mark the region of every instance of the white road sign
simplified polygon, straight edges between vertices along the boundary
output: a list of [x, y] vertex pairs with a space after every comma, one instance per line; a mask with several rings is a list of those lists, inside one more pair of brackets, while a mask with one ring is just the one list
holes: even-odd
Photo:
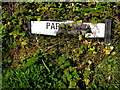
[[83, 23], [85, 24], [89, 24], [91, 28], [92, 33], [86, 33], [85, 35], [86, 37], [89, 36], [89, 38], [99, 37], [100, 38], [104, 38], [105, 32], [105, 23], [91, 24], [93, 23]]
[[56, 36], [57, 32], [58, 32], [59, 28], [58, 26], [62, 23], [71, 23], [74, 21], [66, 21], [62, 22], [54, 21], [31, 21], [31, 33], [41, 34], [50, 35]]
[[[58, 31], [59, 31], [59, 25], [62, 23], [71, 23], [75, 21], [60, 21], [62, 22], [56, 21], [31, 21], [31, 33], [35, 34], [39, 34], [50, 35], [56, 36]], [[85, 35], [87, 38], [88, 34], [90, 38], [99, 37], [100, 38], [104, 38], [105, 30], [105, 23], [91, 24], [93, 23], [82, 23], [85, 24], [89, 24], [91, 29], [92, 33], [86, 33]]]

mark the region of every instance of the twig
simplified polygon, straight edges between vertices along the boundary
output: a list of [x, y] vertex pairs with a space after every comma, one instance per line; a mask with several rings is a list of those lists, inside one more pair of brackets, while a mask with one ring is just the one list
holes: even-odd
[[44, 65], [48, 71], [49, 73], [50, 71], [49, 69], [43, 60], [42, 58], [42, 61]]
[[106, 85], [120, 85], [120, 84], [103, 84]]

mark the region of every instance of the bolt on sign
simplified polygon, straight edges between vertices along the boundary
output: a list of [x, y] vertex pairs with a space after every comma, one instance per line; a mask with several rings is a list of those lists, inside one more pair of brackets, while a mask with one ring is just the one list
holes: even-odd
[[[69, 31], [68, 32], [68, 33], [75, 34], [80, 34], [80, 32], [84, 33], [85, 35], [85, 37], [94, 38], [105, 38], [105, 42], [108, 43], [110, 41], [111, 33], [111, 20], [109, 19], [105, 19], [105, 23], [99, 23], [95, 24], [83, 22], [84, 23], [74, 23], [75, 22], [73, 21], [66, 21], [68, 20], [64, 21], [31, 21], [31, 33], [36, 34], [50, 35], [55, 36], [59, 33], [57, 32], [60, 32], [60, 30], [59, 30], [61, 25], [64, 24], [69, 24], [73, 23], [72, 28], [71, 27]], [[89, 30], [90, 32], [87, 31]]]

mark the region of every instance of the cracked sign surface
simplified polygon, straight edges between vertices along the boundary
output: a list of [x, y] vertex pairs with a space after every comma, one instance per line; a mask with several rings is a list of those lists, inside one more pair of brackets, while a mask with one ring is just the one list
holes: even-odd
[[[58, 31], [59, 31], [59, 25], [63, 23], [65, 24], [68, 23], [72, 23], [75, 21], [31, 21], [31, 33], [36, 34], [40, 34], [49, 35], [56, 36]], [[93, 23], [84, 23], [82, 24], [86, 24], [90, 25], [91, 31], [93, 33], [87, 33], [86, 32], [85, 37], [93, 38], [97, 37], [102, 38], [104, 38], [105, 30], [105, 23], [91, 24]]]
[[105, 34], [105, 23], [91, 24], [93, 23], [83, 23], [85, 24], [89, 24], [91, 28], [91, 32], [93, 33], [87, 33], [86, 32], [85, 37], [89, 36], [91, 38], [99, 37], [100, 38], [104, 38]]

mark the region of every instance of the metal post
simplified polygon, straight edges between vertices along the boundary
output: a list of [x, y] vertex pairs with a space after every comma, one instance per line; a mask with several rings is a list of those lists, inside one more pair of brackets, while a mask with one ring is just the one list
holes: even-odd
[[105, 37], [104, 41], [106, 45], [110, 44], [111, 36], [111, 19], [105, 19]]

